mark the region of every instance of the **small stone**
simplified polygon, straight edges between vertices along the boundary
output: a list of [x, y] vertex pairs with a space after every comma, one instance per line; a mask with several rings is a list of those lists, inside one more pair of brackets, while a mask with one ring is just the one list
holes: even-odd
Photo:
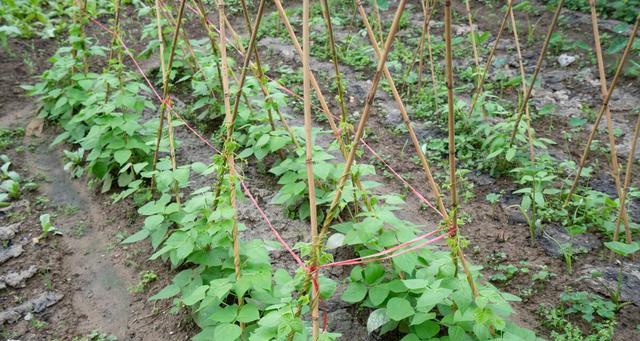
[[577, 57], [575, 56], [570, 55], [566, 54], [560, 54], [562, 55], [558, 56], [557, 61], [560, 65], [560, 66], [565, 67], [569, 66], [571, 64], [576, 61]]
[[[622, 301], [632, 302], [637, 305], [640, 305], [640, 295], [637, 294], [640, 292], [640, 263], [625, 261], [622, 268], [616, 264], [610, 264], [602, 266], [587, 266], [580, 271], [580, 276], [576, 276], [580, 281], [587, 284], [590, 288], [607, 296], [616, 291], [618, 286], [618, 275], [622, 269], [622, 275], [620, 279], [620, 293]], [[592, 276], [597, 273], [600, 276]]]
[[29, 321], [33, 319], [33, 314], [31, 313], [27, 313], [24, 318], [24, 320]]
[[0, 249], [0, 264], [2, 264], [8, 260], [19, 256], [23, 253], [23, 248], [21, 244], [15, 244], [9, 247], [10, 248], [4, 249], [5, 248]]
[[571, 244], [571, 247], [574, 254], [579, 253], [586, 253], [601, 246], [601, 241], [595, 234], [589, 233], [585, 233], [574, 236], [573, 237], [568, 234], [563, 227], [552, 225], [544, 228], [544, 230], [538, 232], [538, 239], [540, 244], [547, 254], [554, 257], [561, 257], [563, 253], [562, 247], [567, 244]]
[[18, 222], [13, 224], [5, 226], [0, 227], [0, 240], [9, 240], [15, 236], [15, 234], [18, 230], [21, 224], [22, 223]]

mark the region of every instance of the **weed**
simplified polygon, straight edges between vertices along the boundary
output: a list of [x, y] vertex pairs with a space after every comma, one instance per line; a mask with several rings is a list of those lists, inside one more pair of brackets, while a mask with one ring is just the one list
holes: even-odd
[[146, 288], [149, 284], [157, 280], [158, 278], [157, 274], [154, 272], [150, 270], [139, 273], [141, 274], [140, 275], [140, 280], [137, 284], [132, 287], [128, 288], [131, 293], [142, 293]]

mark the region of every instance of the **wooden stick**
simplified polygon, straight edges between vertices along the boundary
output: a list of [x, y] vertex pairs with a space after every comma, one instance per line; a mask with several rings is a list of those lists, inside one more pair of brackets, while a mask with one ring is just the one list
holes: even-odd
[[[260, 25], [264, 10], [265, 0], [260, 0], [258, 11], [256, 15], [256, 20], [253, 28], [251, 31], [251, 36], [249, 42], [248, 51], [245, 55], [245, 59], [244, 60], [237, 91], [232, 112], [232, 121], [235, 121], [238, 111], [240, 99], [243, 93], [243, 88], [249, 64], [251, 60], [252, 51], [255, 47], [256, 42], [257, 38], [257, 32]], [[224, 23], [224, 17], [222, 19], [221, 23]], [[226, 25], [220, 24], [221, 28]]]
[[341, 74], [339, 70], [339, 63], [335, 41], [329, 5], [327, 0], [321, 0], [321, 4], [323, 9], [329, 42], [329, 46], [331, 51], [334, 68], [336, 79], [338, 94], [338, 100], [341, 111], [341, 122], [343, 125], [347, 123], [348, 113], [346, 108], [346, 104], [344, 99], [345, 95], [344, 87], [343, 87]]
[[[506, 25], [508, 17], [512, 7], [512, 0], [508, 0], [508, 6], [507, 10], [504, 15], [498, 32], [493, 46], [488, 56], [485, 66], [481, 75], [478, 79], [478, 81], [470, 106], [468, 117], [471, 117], [475, 108], [479, 96], [481, 95], [484, 83], [493, 59], [496, 50], [502, 34]], [[486, 118], [486, 114], [483, 110], [483, 117]]]
[[[339, 129], [335, 122], [334, 116], [330, 110], [324, 96], [314, 75], [313, 72], [310, 72], [310, 80], [319, 102], [323, 113], [326, 117], [335, 138], [338, 144], [342, 156], [346, 159], [348, 155], [347, 148]], [[296, 35], [291, 25], [284, 9], [280, 1], [281, 0], [274, 0], [274, 4], [275, 4], [281, 19], [299, 56], [302, 58], [303, 52]], [[364, 193], [363, 187], [358, 177], [354, 177], [354, 183], [359, 190]], [[372, 212], [373, 208], [365, 193], [363, 200], [368, 210]]]
[[591, 144], [595, 136], [598, 127], [605, 110], [608, 106], [611, 95], [615, 89], [615, 87], [619, 78], [622, 73], [623, 68], [636, 36], [640, 22], [640, 15], [638, 15], [634, 26], [620, 61], [613, 79], [608, 89], [602, 105], [597, 115], [580, 160], [577, 172], [570, 190], [564, 203], [564, 207], [568, 204], [577, 187], [578, 182], [580, 178], [582, 170], [586, 162], [589, 152]]
[[[254, 54], [255, 64], [253, 68], [254, 74], [257, 80], [266, 102], [272, 104], [282, 125], [287, 132], [293, 144], [298, 148], [299, 144], [288, 124], [284, 116], [279, 109], [277, 105], [274, 103], [266, 86], [267, 80], [262, 68], [258, 49], [254, 44], [252, 52]], [[249, 12], [245, 0], [241, 0], [246, 25], [248, 30], [252, 30], [253, 25], [249, 16]], [[267, 114], [272, 130], [276, 130], [273, 118], [271, 106], [267, 110]], [[238, 45], [242, 46], [241, 42], [238, 39]]]
[[[447, 212], [441, 197], [440, 190], [432, 175], [429, 163], [426, 158], [423, 152], [419, 141], [416, 135], [403, 102], [396, 87], [390, 72], [385, 64], [383, 67], [383, 72], [388, 84], [391, 88], [392, 94], [400, 110], [404, 122], [419, 159], [422, 165], [425, 176], [427, 181], [430, 185], [438, 204], [439, 209], [443, 216], [447, 217]], [[381, 59], [382, 53], [376, 43], [375, 36], [365, 11], [360, 2], [357, 2], [359, 12], [363, 23], [368, 34], [369, 39], [373, 47], [378, 59]]]
[[[474, 62], [476, 66], [476, 72], [478, 75], [478, 83], [479, 81], [480, 64], [475, 31], [473, 25], [473, 21], [471, 9], [470, 5], [469, 0], [465, 0], [465, 5], [468, 22], [469, 23], [471, 39], [474, 59]], [[509, 6], [509, 11], [511, 8]]]
[[451, 225], [451, 230], [453, 234], [450, 238], [456, 238], [455, 249], [454, 251], [460, 259], [474, 297], [478, 297], [478, 291], [461, 248], [457, 240], [458, 236], [457, 231], [457, 212], [459, 205], [457, 191], [455, 151], [456, 151], [455, 142], [455, 122], [454, 103], [452, 53], [451, 12], [451, 0], [445, 0], [444, 14], [445, 20], [445, 65], [446, 81], [448, 104], [448, 140], [450, 187], [450, 198], [453, 208], [448, 219]]
[[[598, 25], [597, 10], [596, 12], [595, 0], [589, 0], [591, 11], [591, 18], [594, 40], [594, 44], [597, 60], [602, 98], [605, 99], [607, 92], [607, 82], [604, 64]], [[621, 198], [623, 194], [620, 177], [618, 160], [616, 148], [616, 141], [613, 130], [612, 115], [608, 104], [605, 109], [605, 113], [607, 124], [608, 137], [610, 146], [610, 151], [611, 173], [614, 180], [618, 197]], [[625, 225], [625, 231], [630, 229], [625, 206], [623, 205], [620, 213]]]
[[[626, 216], [625, 203], [626, 196], [628, 193], [630, 182], [632, 175], [633, 164], [635, 159], [636, 149], [638, 140], [638, 136], [640, 131], [640, 111], [637, 118], [633, 137], [631, 143], [631, 147], [628, 156], [623, 190], [620, 199], [620, 209], [618, 217], [616, 220], [616, 224], [614, 232], [613, 241], [617, 241], [620, 228], [621, 220]], [[632, 239], [631, 232], [627, 225], [625, 227], [626, 243], [631, 243]]]
[[552, 35], [554, 31], [564, 3], [564, 0], [559, 0], [557, 7], [546, 35], [544, 43], [537, 61], [535, 69], [530, 83], [525, 94], [525, 96], [519, 109], [510, 140], [510, 146], [512, 146], [516, 136], [517, 130], [523, 114], [524, 110], [528, 105], [529, 100], [538, 75], [540, 70]]
[[[522, 91], [523, 95], [526, 91], [527, 87], [526, 80], [526, 75], [524, 67], [524, 62], [522, 56], [517, 27], [514, 13], [513, 8], [511, 6], [509, 14], [513, 31], [514, 39], [521, 78]], [[529, 153], [530, 161], [535, 161], [535, 150], [533, 142], [532, 124], [532, 120], [530, 114], [529, 107], [528, 104], [525, 108], [525, 115], [527, 122], [527, 132], [529, 148]]]
[[[311, 106], [310, 71], [310, 41], [309, 34], [310, 29], [309, 25], [310, 5], [309, 0], [303, 0], [303, 56], [302, 60], [303, 68], [304, 117], [305, 141], [306, 166], [309, 197], [310, 225], [313, 255], [311, 263], [311, 267], [315, 269], [318, 264], [320, 250], [320, 246], [318, 238], [317, 219], [317, 212], [315, 192], [315, 184], [313, 168], [312, 145], [312, 121]], [[311, 309], [312, 331], [312, 338], [314, 341], [318, 340], [319, 334], [319, 295], [318, 288], [314, 285], [312, 288]]]
[[[163, 76], [163, 102], [160, 109], [160, 119], [154, 154], [152, 171], [155, 172], [156, 168], [160, 141], [163, 128], [162, 116], [166, 115], [168, 133], [169, 137], [169, 147], [172, 170], [175, 171], [177, 167], [175, 152], [175, 143], [173, 133], [172, 116], [169, 110], [167, 110], [168, 104], [167, 104], [169, 93], [169, 74], [172, 68], [176, 48], [178, 41], [178, 37], [183, 17], [186, 0], [182, 0], [180, 4], [177, 21], [173, 36], [171, 49], [169, 54], [169, 58], [166, 65]], [[174, 180], [173, 185], [172, 184], [177, 203], [180, 204], [181, 201], [179, 191], [178, 184]], [[155, 175], [152, 175], [152, 184], [155, 183], [154, 179]], [[162, 35], [161, 31], [157, 34]], [[164, 58], [163, 54], [160, 58]]]
[[[224, 17], [225, 19], [224, 0], [218, 0], [218, 10], [220, 26], [219, 44], [219, 48], [221, 60], [222, 83], [223, 85], [225, 116], [227, 135], [223, 152], [225, 154], [229, 175], [229, 184], [230, 202], [233, 212], [233, 224], [232, 231], [234, 264], [234, 269], [236, 277], [236, 282], [241, 276], [240, 263], [237, 208], [236, 205], [236, 193], [235, 184], [237, 177], [235, 167], [234, 152], [228, 148], [233, 144], [233, 133], [235, 121], [231, 111], [228, 73], [227, 54], [226, 50]], [[244, 302], [242, 297], [238, 296], [238, 305], [242, 306]], [[244, 332], [244, 324], [241, 322], [240, 326]], [[239, 100], [238, 96], [235, 100]]]
[[[344, 168], [336, 188], [336, 192], [325, 217], [322, 228], [319, 235], [321, 242], [327, 233], [330, 225], [335, 217], [337, 208], [341, 198], [342, 192], [354, 161], [357, 150], [358, 144], [364, 133], [364, 129], [372, 107], [378, 85], [383, 72], [382, 71], [399, 26], [400, 18], [408, 0], [400, 0], [388, 35], [377, 67], [373, 78], [371, 87], [368, 93], [358, 126], [354, 136]], [[356, 0], [358, 4], [361, 0]]]

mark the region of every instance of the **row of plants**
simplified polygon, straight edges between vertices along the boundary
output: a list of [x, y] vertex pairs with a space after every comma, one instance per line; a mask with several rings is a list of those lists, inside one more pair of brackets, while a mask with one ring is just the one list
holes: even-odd
[[[101, 74], [85, 69], [85, 60], [106, 57], [106, 50], [90, 39], [70, 29], [69, 46], [61, 48], [52, 59], [53, 67], [42, 75], [42, 82], [26, 88], [43, 103], [41, 115], [64, 130], [54, 142], [77, 147], [67, 153], [67, 169], [76, 176], [84, 175], [104, 192], [113, 192], [116, 201], [132, 195], [145, 221], [141, 230], [123, 241], [133, 243], [148, 239], [155, 251], [150, 259], [161, 259], [182, 270], [173, 279], [171, 284], [153, 296], [152, 300], [172, 298], [176, 310], [188, 308], [202, 330], [194, 339], [245, 338], [252, 340], [283, 339], [306, 340], [310, 329], [302, 318], [307, 314], [310, 297], [304, 287], [307, 274], [301, 267], [293, 274], [282, 268], [275, 269], [270, 254], [280, 247], [277, 243], [265, 240], [237, 238], [233, 232], [235, 223], [240, 231], [255, 228], [237, 221], [233, 197], [243, 198], [240, 179], [229, 174], [227, 159], [217, 154], [211, 164], [196, 163], [174, 167], [170, 156], [160, 158], [154, 170], [153, 163], [157, 119], [144, 120], [159, 109], [151, 102], [152, 92], [137, 75], [124, 70], [119, 47]], [[501, 293], [489, 283], [479, 284], [476, 298], [450, 253], [433, 248], [424, 248], [394, 258], [389, 262], [374, 262], [352, 268], [342, 299], [370, 310], [367, 326], [370, 332], [382, 334], [395, 330], [406, 335], [403, 340], [426, 340], [445, 335], [452, 339], [467, 338], [490, 339], [497, 336], [535, 340], [533, 333], [508, 322], [511, 311], [508, 301], [517, 300], [513, 295]], [[277, 177], [280, 187], [272, 203], [280, 205], [295, 219], [307, 219], [309, 214], [304, 151], [300, 146], [304, 141], [301, 127], [274, 126], [270, 113], [285, 105], [286, 100], [277, 85], [249, 76], [242, 90], [247, 101], [240, 104], [233, 132], [233, 144], [223, 146], [246, 164], [267, 160], [271, 165], [269, 171]], [[416, 224], [398, 218], [395, 213], [405, 203], [399, 194], [374, 195], [370, 190], [378, 184], [364, 181], [360, 187], [348, 180], [340, 204], [342, 223], [333, 226], [332, 247], [350, 246], [358, 256], [365, 256], [413, 239], [422, 232]], [[196, 54], [176, 52], [176, 62], [168, 72], [173, 87], [189, 81], [193, 96], [190, 109], [204, 118], [219, 117], [221, 103], [212, 93], [220, 94], [219, 79], [215, 69], [222, 63], [234, 64], [232, 60], [221, 62], [209, 56], [217, 54], [205, 42], [193, 40], [188, 43], [199, 48]], [[313, 151], [317, 185], [316, 202], [327, 210], [343, 164], [331, 156], [339, 147], [335, 142], [327, 149], [317, 146]], [[319, 280], [322, 299], [329, 299], [337, 286], [337, 281], [321, 275]], [[192, 173], [215, 177], [215, 183], [196, 189], [190, 187]], [[163, 43], [166, 50], [172, 47], [164, 40], [151, 40], [144, 53], [152, 57]], [[352, 173], [359, 178], [375, 173], [373, 166], [358, 163]], [[311, 244], [299, 242], [295, 248], [304, 257], [310, 256]], [[240, 259], [239, 276], [233, 251], [235, 242], [239, 243]], [[170, 141], [164, 132], [159, 148], [165, 155]], [[260, 82], [270, 90], [270, 98], [265, 99], [260, 92]], [[334, 340], [339, 334], [325, 332], [320, 340]], [[214, 135], [214, 141], [222, 141], [223, 125]], [[332, 262], [331, 253], [322, 253], [321, 262]], [[479, 267], [472, 267], [474, 280], [480, 280]], [[187, 51], [187, 41], [181, 40], [178, 51]], [[154, 195], [150, 185], [152, 178], [156, 179]], [[170, 23], [161, 21], [161, 26], [170, 27]], [[313, 135], [328, 133], [318, 129]], [[143, 8], [140, 13], [149, 13], [151, 9]]]

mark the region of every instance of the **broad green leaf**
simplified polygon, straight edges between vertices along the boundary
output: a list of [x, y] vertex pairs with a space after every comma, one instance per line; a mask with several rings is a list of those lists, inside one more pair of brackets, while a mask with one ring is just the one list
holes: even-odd
[[373, 332], [382, 326], [390, 321], [390, 319], [387, 313], [385, 308], [381, 308], [372, 312], [369, 316], [367, 322], [367, 330], [369, 334]]
[[365, 297], [367, 293], [367, 287], [362, 283], [356, 282], [352, 282], [343, 293], [341, 297], [343, 301], [350, 303], [356, 303], [362, 301]]
[[113, 155], [116, 162], [117, 162], [121, 165], [123, 165], [128, 161], [132, 154], [131, 150], [125, 149], [123, 150], [119, 150], [115, 151]]
[[260, 317], [258, 309], [255, 305], [249, 303], [244, 305], [243, 305], [239, 312], [237, 317], [237, 321], [246, 323], [254, 321], [259, 319]]
[[214, 335], [215, 339], [216, 340], [233, 341], [238, 339], [242, 333], [242, 329], [237, 325], [228, 323], [226, 324], [221, 324], [216, 327]]
[[207, 285], [202, 285], [194, 290], [189, 296], [183, 299], [183, 303], [188, 306], [193, 305], [198, 302], [204, 299], [206, 292], [209, 288], [209, 286]]
[[170, 284], [161, 290], [161, 291], [149, 298], [149, 301], [151, 301], [169, 298], [174, 296], [180, 293], [180, 288], [174, 284]]
[[412, 315], [416, 312], [415, 311], [408, 300], [403, 298], [395, 297], [389, 300], [387, 304], [387, 314], [392, 320], [399, 321]]
[[390, 291], [386, 286], [382, 285], [377, 285], [379, 286], [372, 287], [369, 291], [369, 298], [374, 306], [378, 306], [384, 302], [388, 296]]
[[633, 242], [629, 244], [616, 241], [610, 242], [604, 242], [605, 246], [614, 252], [620, 255], [625, 257], [630, 255], [640, 250], [640, 243], [636, 242]]

